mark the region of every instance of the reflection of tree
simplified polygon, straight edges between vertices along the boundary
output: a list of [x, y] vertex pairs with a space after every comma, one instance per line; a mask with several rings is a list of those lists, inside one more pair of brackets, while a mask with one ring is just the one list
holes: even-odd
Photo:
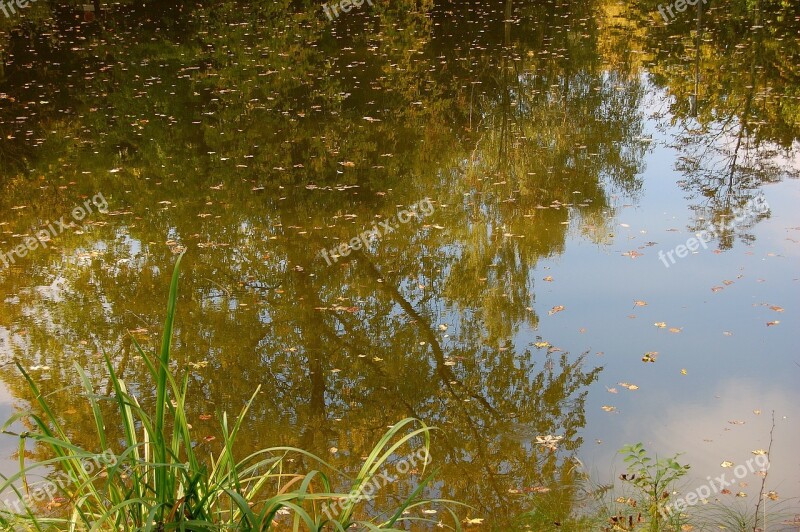
[[[735, 212], [759, 186], [784, 175], [768, 165], [768, 146], [787, 148], [796, 137], [797, 104], [779, 96], [791, 93], [796, 64], [778, 54], [775, 39], [787, 36], [795, 23], [764, 24], [777, 17], [774, 5], [762, 5], [759, 20], [751, 9], [702, 14], [707, 38], [691, 34], [692, 15], [666, 32], [639, 19], [628, 37], [675, 48], [672, 55], [656, 51], [635, 55], [597, 24], [609, 2], [437, 2], [430, 14], [387, 3], [328, 24], [317, 12], [291, 3], [222, 3], [169, 12], [132, 38], [111, 15], [97, 37], [58, 66], [39, 61], [27, 75], [50, 87], [74, 69], [83, 75], [23, 124], [11, 124], [19, 151], [7, 152], [1, 205], [9, 223], [3, 249], [43, 222], [69, 212], [77, 196], [103, 191], [113, 210], [83, 235], [71, 231], [12, 271], [0, 271], [0, 286], [10, 299], [0, 319], [14, 346], [4, 346], [49, 379], [50, 389], [76, 384], [72, 360], [90, 369], [105, 386], [99, 348], [109, 351], [132, 388], [140, 388], [145, 370], [126, 337], [127, 329], [151, 346], [156, 338], [172, 255], [165, 244], [190, 247], [182, 282], [176, 342], [176, 370], [191, 371], [192, 417], [200, 435], [216, 435], [200, 415], [215, 410], [238, 411], [244, 397], [263, 384], [243, 439], [255, 448], [274, 443], [299, 445], [321, 454], [338, 446], [334, 461], [351, 468], [390, 422], [412, 414], [444, 429], [437, 437], [440, 492], [472, 503], [501, 527], [530, 503], [510, 496], [509, 491], [562, 485], [555, 498], [571, 492], [569, 455], [580, 447], [586, 391], [598, 374], [583, 357], [518, 345], [520, 331], [536, 327], [534, 268], [540, 259], [563, 252], [570, 221], [587, 235], [610, 220], [611, 193], [637, 194], [644, 151], [640, 111], [644, 80], [631, 65], [652, 62], [650, 80], [674, 97], [669, 110], [686, 129], [680, 140], [687, 190], [706, 199], [714, 217]], [[346, 240], [423, 196], [435, 199], [436, 213], [401, 225], [374, 245], [328, 267], [316, 253]], [[56, 395], [78, 439], [91, 433], [85, 403], [72, 387]], [[553, 453], [532, 442], [545, 434], [564, 435], [562, 451]], [[1, 110], [5, 128], [29, 103], [8, 91], [17, 100]], [[30, 398], [13, 372], [5, 367], [2, 376], [17, 398]], [[727, 24], [766, 27], [752, 34], [722, 31]], [[396, 486], [377, 495], [388, 499], [405, 487]], [[151, 404], [147, 389], [137, 389], [144, 405]], [[177, 33], [160, 36], [162, 25]]]
[[675, 147], [683, 153], [676, 166], [685, 175], [681, 186], [699, 201], [692, 208], [697, 212], [693, 230], [706, 229], [711, 225], [728, 228], [720, 234], [720, 248], [731, 248], [738, 232], [744, 240], [753, 240], [745, 231], [762, 216], [753, 216], [750, 222], [732, 227], [729, 221], [755, 197], [759, 196], [763, 185], [777, 182], [787, 176], [797, 177], [798, 173], [785, 165], [783, 157], [793, 155], [792, 146], [800, 134], [800, 109], [797, 90], [800, 73], [797, 69], [799, 49], [796, 37], [798, 30], [797, 6], [765, 0], [751, 2], [734, 2], [724, 10], [711, 8], [706, 12], [689, 10], [670, 26], [654, 25], [649, 29], [645, 44], [660, 53], [659, 61], [651, 68], [652, 80], [672, 98], [669, 108], [673, 124], [677, 123], [682, 133], [675, 141]]

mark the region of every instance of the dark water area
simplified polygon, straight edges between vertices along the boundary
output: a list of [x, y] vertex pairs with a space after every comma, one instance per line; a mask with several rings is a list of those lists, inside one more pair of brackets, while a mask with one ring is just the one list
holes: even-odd
[[[601, 484], [613, 482], [624, 468], [616, 450], [635, 441], [664, 456], [679, 452], [692, 467], [690, 488], [726, 471], [722, 462], [742, 463], [769, 444], [772, 411], [776, 422], [769, 483], [796, 513], [800, 494], [800, 460], [797, 455], [800, 358], [797, 349], [800, 247], [800, 4], [765, 0], [698, 3], [665, 21], [655, 1], [371, 1], [329, 20], [320, 4], [305, 2], [103, 2], [104, 16], [90, 21], [78, 6], [40, 0], [12, 17], [0, 16], [0, 412], [4, 421], [33, 399], [12, 361], [17, 358], [55, 399], [74, 440], [92, 446], [93, 422], [75, 367], [76, 362], [110, 394], [102, 353], [106, 352], [143, 405], [153, 405], [146, 366], [133, 347], [132, 336], [151, 350], [159, 344], [171, 267], [184, 250], [174, 347], [174, 370], [189, 373], [190, 420], [210, 452], [218, 450], [217, 424], [199, 417], [224, 411], [235, 414], [261, 385], [242, 432], [242, 454], [275, 444], [302, 447], [352, 471], [390, 425], [411, 416], [434, 426], [432, 495], [467, 502], [486, 530], [521, 528], [518, 515], [533, 511], [531, 530], [546, 530], [582, 506], [581, 470]], [[419, 479], [412, 473], [375, 493], [376, 506], [390, 506]], [[0, 437], [0, 473], [16, 471], [17, 438]], [[762, 480], [748, 477], [725, 500], [754, 503]]]

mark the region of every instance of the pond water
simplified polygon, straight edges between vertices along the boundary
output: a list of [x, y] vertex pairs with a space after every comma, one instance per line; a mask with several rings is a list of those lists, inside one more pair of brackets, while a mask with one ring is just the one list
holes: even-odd
[[[258, 386], [262, 388], [243, 429], [242, 453], [275, 444], [303, 447], [348, 470], [356, 466], [388, 426], [411, 415], [439, 428], [432, 442], [437, 494], [469, 503], [487, 528], [508, 529], [520, 513], [537, 510], [541, 529], [579, 507], [583, 489], [575, 474], [578, 459], [596, 484], [612, 483], [624, 468], [617, 449], [641, 441], [650, 452], [692, 464], [689, 489], [727, 472], [722, 462], [743, 463], [768, 446], [775, 411], [768, 486], [795, 512], [800, 491], [800, 459], [797, 454], [800, 359], [797, 349], [800, 241], [800, 7], [763, 0], [687, 8], [666, 24], [654, 1], [375, 2], [328, 18], [319, 5], [296, 2], [117, 3], [98, 21], [86, 23], [78, 12], [40, 2], [0, 22], [0, 341], [2, 420], [30, 403], [32, 396], [11, 360], [18, 359], [53, 397], [75, 440], [92, 447], [93, 422], [74, 365], [78, 363], [107, 391], [102, 353], [107, 352], [144, 405], [153, 402], [146, 366], [133, 349], [131, 336], [153, 349], [159, 341], [172, 265], [185, 250], [174, 344], [175, 372], [190, 374], [190, 420], [210, 451], [221, 439], [210, 413], [236, 413]], [[762, 478], [750, 474], [721, 496], [728, 504], [755, 504]], [[16, 470], [16, 437], [0, 437], [3, 474]], [[412, 475], [377, 492], [377, 504], [390, 504], [414, 481]], [[547, 435], [563, 438], [549, 448]]]

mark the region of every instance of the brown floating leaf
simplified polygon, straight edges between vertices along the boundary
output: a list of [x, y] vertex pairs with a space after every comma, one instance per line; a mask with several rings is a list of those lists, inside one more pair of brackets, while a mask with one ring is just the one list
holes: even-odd
[[647, 303], [644, 301], [638, 300], [634, 300], [635, 306], [647, 306]]
[[549, 315], [553, 315], [566, 309], [565, 308], [563, 305], [557, 305], [559, 306], [554, 306], [548, 313]]
[[655, 362], [658, 355], [658, 352], [647, 352], [643, 355], [642, 360], [644, 362]]
[[769, 326], [767, 327], [777, 325], [781, 322], [778, 320], [774, 320], [776, 321], [767, 322], [767, 324], [765, 325]]

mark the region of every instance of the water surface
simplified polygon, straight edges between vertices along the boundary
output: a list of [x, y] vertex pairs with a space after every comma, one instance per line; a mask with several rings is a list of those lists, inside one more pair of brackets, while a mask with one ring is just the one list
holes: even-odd
[[[0, 251], [7, 253], [93, 197], [104, 206], [0, 270], [0, 350], [4, 420], [33, 399], [10, 360], [19, 359], [54, 397], [75, 439], [91, 446], [92, 420], [73, 364], [80, 364], [107, 390], [102, 353], [107, 352], [145, 405], [153, 401], [145, 365], [133, 349], [131, 336], [150, 347], [157, 345], [175, 254], [185, 251], [175, 338], [175, 372], [190, 372], [190, 420], [210, 451], [219, 439], [215, 423], [199, 417], [220, 410], [235, 413], [262, 386], [242, 434], [243, 453], [273, 444], [300, 446], [352, 469], [390, 425], [409, 415], [441, 428], [434, 440], [433, 463], [441, 467], [432, 493], [468, 502], [487, 527], [507, 529], [521, 512], [537, 510], [542, 530], [580, 505], [577, 458], [597, 483], [611, 482], [624, 467], [615, 452], [625, 443], [643, 442], [659, 456], [679, 452], [693, 466], [689, 489], [722, 472], [721, 462], [743, 463], [768, 444], [772, 410], [776, 424], [768, 487], [785, 499], [800, 496], [797, 411], [800, 203], [800, 48], [797, 6], [761, 2], [689, 9], [666, 26], [652, 2], [436, 2], [366, 4], [329, 22], [319, 6], [297, 2], [197, 2], [166, 8], [149, 3], [115, 4], [100, 22], [86, 23], [72, 10], [52, 10], [41, 2], [15, 19], [0, 20]], [[659, 258], [713, 225], [718, 231], [706, 245], [667, 266]], [[373, 227], [382, 227], [372, 240], [333, 262], [330, 251]], [[749, 477], [724, 501], [754, 504], [761, 478]], [[414, 474], [377, 492], [377, 504], [390, 505], [417, 479]], [[2, 438], [3, 473], [14, 471], [17, 440]], [[554, 452], [536, 439], [563, 436]], [[416, 217], [397, 216], [412, 204], [424, 205]], [[755, 199], [766, 208], [745, 213]]]

